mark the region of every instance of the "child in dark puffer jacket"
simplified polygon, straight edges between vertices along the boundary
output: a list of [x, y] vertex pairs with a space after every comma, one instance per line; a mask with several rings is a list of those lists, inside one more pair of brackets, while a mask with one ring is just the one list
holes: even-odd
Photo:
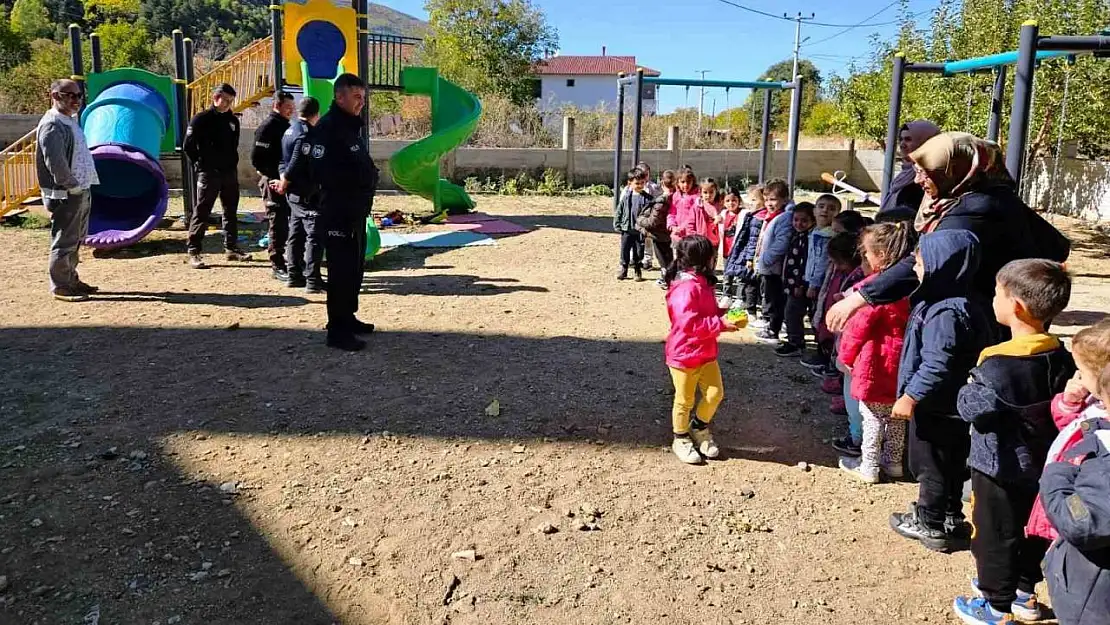
[[763, 204], [762, 186], [753, 186], [748, 189], [748, 196], [752, 205], [738, 225], [732, 247], [726, 261], [725, 272], [725, 295], [740, 300], [750, 319], [754, 320], [761, 296], [760, 281], [753, 268], [759, 234], [762, 230], [767, 212]]
[[1052, 403], [1053, 418], [1060, 432], [1048, 451], [1048, 459], [1040, 481], [1040, 494], [1026, 527], [1026, 534], [1053, 541], [1044, 560], [1044, 571], [1054, 611], [1061, 625], [1105, 625], [1110, 622], [1110, 466], [1110, 420], [1105, 401], [1110, 395], [1110, 318], [1094, 326], [1084, 329], [1073, 338], [1072, 348], [1078, 373]]
[[1010, 262], [998, 272], [993, 307], [996, 320], [1011, 331], [1013, 339], [983, 350], [967, 384], [960, 390], [957, 406], [962, 419], [972, 424], [969, 464], [972, 487], [972, 550], [978, 575], [973, 584], [979, 597], [957, 597], [952, 605], [958, 616], [967, 623], [998, 623], [1015, 616], [1025, 622], [1042, 620], [1034, 588], [1043, 579], [1039, 564], [1048, 544], [1039, 537], [1026, 537], [1024, 527], [1034, 506], [1040, 474], [1056, 431], [1050, 408], [1054, 396], [1063, 389], [1076, 370], [1072, 357], [1057, 338], [1046, 332], [1046, 322], [1056, 317], [1069, 304], [1071, 280], [1063, 266], [1049, 260], [1031, 259]]
[[958, 417], [957, 396], [982, 350], [992, 342], [994, 323], [976, 301], [969, 297], [980, 256], [978, 237], [966, 230], [940, 230], [920, 237], [914, 268], [921, 286], [911, 295], [912, 309], [899, 368], [899, 398], [891, 411], [894, 418], [910, 419], [910, 466], [920, 485], [917, 500], [909, 512], [892, 514], [890, 521], [895, 532], [907, 538], [917, 540], [930, 550], [948, 552], [967, 548], [968, 538], [962, 510], [963, 483], [967, 478], [966, 463], [970, 446], [968, 425]]

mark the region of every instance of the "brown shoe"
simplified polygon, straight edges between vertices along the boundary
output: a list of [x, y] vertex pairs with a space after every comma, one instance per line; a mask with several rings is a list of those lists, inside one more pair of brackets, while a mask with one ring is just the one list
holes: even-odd
[[80, 291], [74, 288], [69, 288], [59, 287], [54, 290], [52, 294], [55, 299], [67, 302], [79, 302], [89, 300], [87, 292]]
[[207, 266], [202, 257], [199, 253], [190, 253], [188, 256], [188, 263], [191, 268], [196, 269], [206, 269]]
[[228, 261], [241, 261], [243, 262], [252, 260], [252, 256], [249, 254], [237, 249], [229, 249], [225, 251], [225, 256]]

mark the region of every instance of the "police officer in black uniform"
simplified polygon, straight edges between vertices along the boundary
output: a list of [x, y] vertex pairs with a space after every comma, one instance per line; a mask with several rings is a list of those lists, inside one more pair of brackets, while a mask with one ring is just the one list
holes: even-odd
[[224, 246], [227, 260], [247, 261], [252, 258], [238, 248], [237, 213], [239, 194], [237, 169], [240, 128], [239, 120], [231, 109], [236, 93], [232, 85], [222, 84], [213, 91], [213, 106], [195, 116], [189, 125], [183, 147], [186, 154], [192, 161], [197, 173], [197, 200], [189, 223], [188, 252], [190, 266], [197, 269], [207, 268], [201, 256], [202, 244], [211, 211], [218, 197], [223, 208]]
[[294, 108], [294, 97], [286, 91], [280, 90], [274, 95], [272, 112], [256, 130], [250, 161], [260, 175], [259, 187], [266, 209], [269, 224], [268, 231], [268, 251], [273, 277], [286, 283], [289, 278], [286, 266], [285, 248], [289, 233], [290, 208], [284, 196], [271, 187], [271, 182], [276, 182], [280, 176], [279, 169], [282, 159], [282, 137], [289, 127]]
[[366, 83], [354, 74], [342, 74], [334, 81], [334, 100], [330, 108], [314, 129], [311, 154], [313, 175], [320, 185], [320, 211], [329, 271], [327, 287], [327, 345], [348, 351], [359, 351], [367, 345], [356, 335], [373, 333], [374, 325], [357, 320], [358, 298], [362, 284], [366, 243], [365, 229], [378, 181], [378, 170], [370, 156], [365, 129], [360, 115], [366, 101]]
[[307, 293], [324, 293], [325, 285], [320, 275], [320, 265], [324, 251], [323, 242], [319, 238], [317, 226], [319, 193], [310, 168], [313, 128], [320, 119], [320, 102], [309, 95], [302, 99], [298, 107], [298, 114], [282, 137], [282, 161], [280, 169], [281, 177], [275, 189], [287, 199], [291, 212], [286, 256], [289, 278], [287, 284], [291, 287], [305, 287]]

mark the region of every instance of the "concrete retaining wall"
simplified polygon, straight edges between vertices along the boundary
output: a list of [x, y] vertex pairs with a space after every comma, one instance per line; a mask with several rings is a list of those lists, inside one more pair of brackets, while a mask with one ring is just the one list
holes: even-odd
[[[563, 124], [563, 148], [462, 148], [446, 156], [443, 163], [444, 176], [461, 183], [468, 177], [513, 177], [524, 170], [539, 178], [547, 168], [563, 172], [570, 183], [576, 186], [613, 183], [613, 153], [609, 150], [583, 150], [574, 148], [574, 120], [566, 117]], [[1062, 158], [1053, 180], [1054, 159], [1034, 159], [1029, 166], [1029, 192], [1032, 204], [1041, 208], [1091, 220], [1110, 220], [1110, 163]], [[683, 150], [677, 126], [668, 133], [668, 148], [642, 150], [641, 159], [650, 164], [656, 173], [688, 164], [701, 176], [727, 177], [736, 185], [744, 179], [754, 180], [758, 177], [759, 150]], [[882, 178], [883, 152], [875, 150], [849, 149], [799, 150], [797, 164], [797, 182], [801, 187], [826, 190], [827, 186], [820, 177], [823, 172], [844, 171], [850, 183], [870, 192], [879, 188]], [[0, 115], [0, 148], [5, 147], [34, 128], [40, 117], [33, 115]], [[372, 140], [370, 152], [382, 170], [381, 188], [395, 188], [388, 169], [389, 157], [412, 141]], [[240, 184], [246, 193], [257, 192], [257, 176], [249, 162], [249, 155], [253, 142], [253, 128], [244, 128], [240, 142]], [[769, 173], [771, 177], [785, 177], [788, 151], [777, 149], [770, 154]], [[162, 159], [171, 188], [181, 188], [180, 159], [170, 156]], [[631, 150], [627, 148], [622, 170], [632, 168]]]

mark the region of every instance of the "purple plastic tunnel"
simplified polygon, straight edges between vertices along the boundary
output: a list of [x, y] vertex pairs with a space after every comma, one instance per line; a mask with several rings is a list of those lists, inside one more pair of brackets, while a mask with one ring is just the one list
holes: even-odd
[[124, 81], [104, 89], [88, 106], [82, 116], [82, 125], [95, 162], [100, 184], [93, 187], [89, 229], [85, 243], [91, 247], [105, 249], [123, 247], [135, 243], [153, 230], [165, 214], [168, 201], [168, 184], [159, 160], [160, 146], [171, 119], [169, 106], [164, 97], [151, 87], [132, 81]]

